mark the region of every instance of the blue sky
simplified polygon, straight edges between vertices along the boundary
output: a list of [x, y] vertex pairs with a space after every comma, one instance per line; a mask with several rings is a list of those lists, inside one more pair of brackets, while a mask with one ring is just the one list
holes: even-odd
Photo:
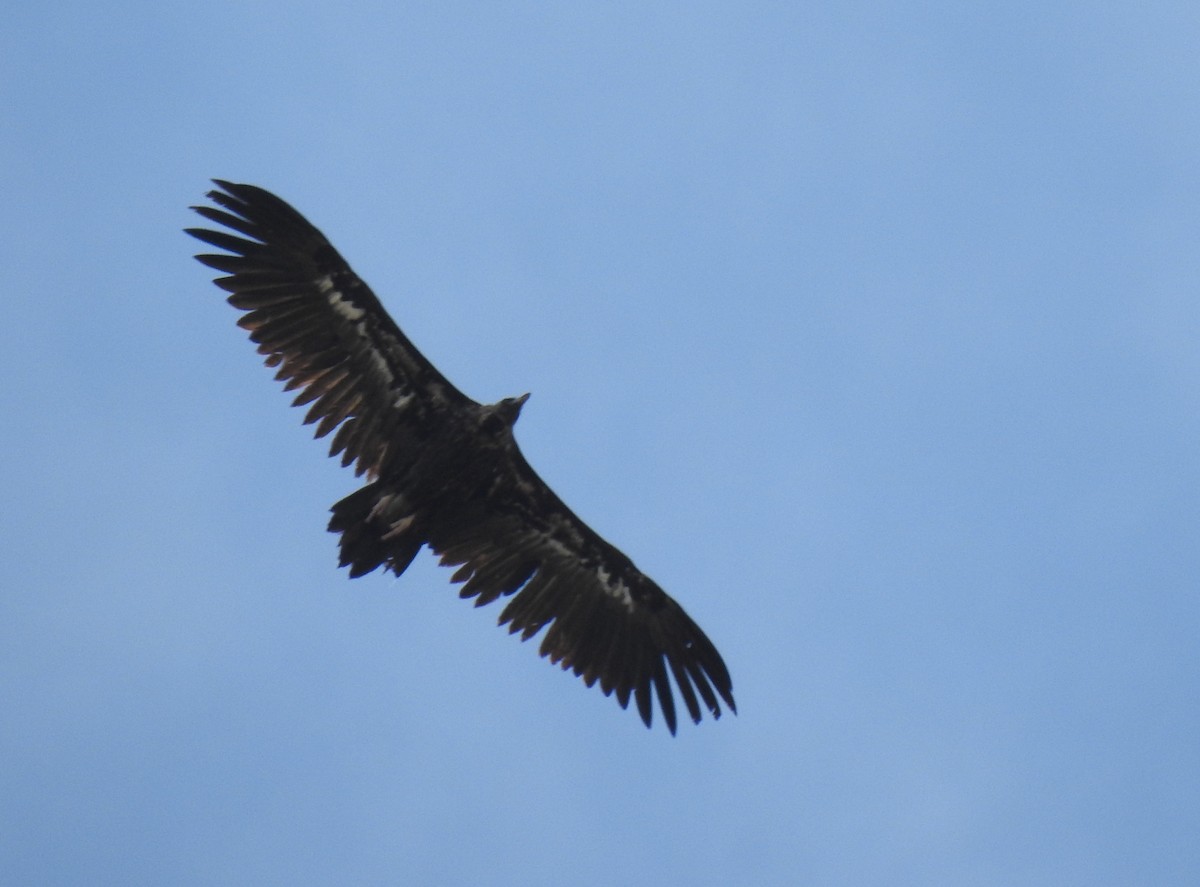
[[[1200, 301], [1200, 8], [1186, 3], [535, 3], [159, 4], [28, 4], [8, 12], [0, 40], [0, 253], [5, 271], [0, 589], [0, 882], [16, 884], [1193, 884], [1200, 881], [1200, 603]], [[426, 356], [479, 401], [532, 391], [517, 431], [525, 454], [568, 504], [680, 600], [718, 645], [731, 669], [741, 714], [667, 735], [550, 666], [457, 598], [445, 571], [423, 556], [403, 578], [338, 572], [325, 510], [356, 483], [308, 437], [181, 233], [212, 175], [264, 185], [294, 203], [331, 237]]]

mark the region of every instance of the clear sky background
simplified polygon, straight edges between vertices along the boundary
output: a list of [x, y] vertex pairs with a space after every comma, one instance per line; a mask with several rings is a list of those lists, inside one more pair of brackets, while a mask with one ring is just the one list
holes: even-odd
[[[0, 882], [7, 884], [739, 884], [1154, 885], [1200, 883], [1200, 653], [1200, 6], [1193, 3], [542, 3], [16, 3], [0, 28], [0, 263], [4, 276], [0, 402]], [[551, 666], [462, 601], [427, 554], [404, 577], [345, 578], [326, 508], [357, 485], [303, 429], [182, 234], [212, 175], [264, 185], [296, 205], [332, 238], [418, 346], [460, 388], [481, 401], [533, 391], [517, 430], [525, 454], [567, 503], [683, 603], [727, 658], [741, 714], [668, 735]]]

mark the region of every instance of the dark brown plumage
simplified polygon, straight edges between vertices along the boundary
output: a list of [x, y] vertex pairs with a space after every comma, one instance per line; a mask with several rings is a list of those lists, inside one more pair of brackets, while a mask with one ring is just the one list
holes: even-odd
[[716, 648], [676, 602], [568, 509], [526, 462], [513, 438], [513, 426], [528, 395], [483, 406], [460, 393], [413, 347], [374, 295], [317, 229], [281, 199], [255, 186], [218, 181], [208, 196], [216, 206], [193, 207], [203, 217], [231, 231], [189, 228], [187, 232], [227, 253], [197, 255], [197, 260], [225, 274], [214, 281], [243, 314], [239, 320], [287, 390], [300, 390], [294, 404], [308, 406], [305, 424], [316, 423], [316, 437], [333, 433], [330, 453], [368, 478], [366, 485], [333, 506], [329, 529], [340, 535], [341, 562], [354, 578], [382, 566], [401, 575], [424, 544], [440, 555], [442, 564], [459, 566], [451, 580], [465, 584], [459, 594], [480, 606], [511, 595], [498, 620], [526, 640], [546, 628], [539, 653], [617, 698], [623, 708], [633, 697], [644, 723], [651, 725], [654, 695], [672, 734], [676, 727], [675, 703], [668, 671], [692, 721], [700, 722], [703, 706], [714, 719], [721, 715], [720, 699], [735, 712], [730, 676]]

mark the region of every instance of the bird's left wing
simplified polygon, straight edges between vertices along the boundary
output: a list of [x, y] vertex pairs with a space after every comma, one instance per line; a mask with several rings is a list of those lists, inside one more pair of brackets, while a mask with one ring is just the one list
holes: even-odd
[[465, 583], [459, 594], [480, 606], [516, 592], [498, 618], [525, 641], [546, 627], [539, 653], [581, 677], [589, 687], [598, 681], [605, 695], [614, 694], [623, 709], [633, 697], [643, 722], [650, 726], [655, 696], [670, 732], [676, 732], [676, 712], [669, 672], [693, 722], [701, 721], [701, 702], [714, 719], [721, 715], [720, 697], [731, 712], [736, 712], [730, 675], [715, 646], [675, 600], [570, 510], [528, 464], [514, 444], [509, 465], [500, 476], [495, 491], [473, 514], [459, 513], [454, 521], [426, 526], [427, 542], [446, 565], [461, 565], [452, 579]]

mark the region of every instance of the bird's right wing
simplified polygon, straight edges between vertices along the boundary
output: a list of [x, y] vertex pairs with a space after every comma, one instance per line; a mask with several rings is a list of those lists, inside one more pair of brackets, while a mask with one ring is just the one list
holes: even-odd
[[191, 228], [186, 232], [229, 253], [196, 255], [199, 261], [229, 276], [215, 278], [234, 307], [246, 312], [238, 321], [265, 356], [267, 366], [279, 368], [275, 378], [286, 382], [285, 390], [302, 389], [293, 404], [310, 404], [304, 423], [317, 423], [317, 438], [336, 430], [329, 455], [341, 453], [343, 466], [355, 462], [356, 473], [377, 476], [385, 460], [423, 427], [433, 413], [473, 405], [411, 344], [374, 295], [319, 230], [286, 202], [259, 187], [216, 180], [218, 188], [207, 195], [218, 206], [193, 207], [200, 215], [243, 236], [213, 229]]

